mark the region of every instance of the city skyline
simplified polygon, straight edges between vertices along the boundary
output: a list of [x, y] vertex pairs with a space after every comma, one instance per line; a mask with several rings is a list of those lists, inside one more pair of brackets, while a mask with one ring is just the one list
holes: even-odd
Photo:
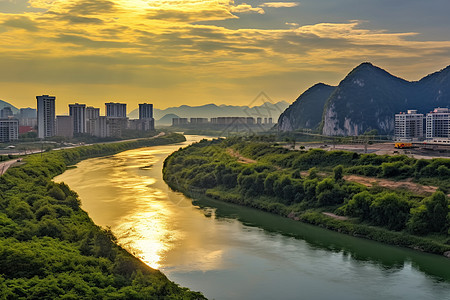
[[193, 106], [209, 103], [247, 105], [263, 90], [275, 101], [292, 101], [302, 92], [317, 82], [336, 85], [344, 75], [363, 61], [369, 61], [407, 80], [417, 80], [450, 64], [449, 52], [450, 48], [450, 21], [446, 14], [450, 4], [442, 0], [381, 2], [356, 0], [279, 2], [253, 1], [247, 4], [240, 1], [182, 1], [74, 0], [66, 1], [19, 0], [15, 1], [0, 1], [0, 32], [1, 50], [0, 67], [9, 71], [1, 75], [0, 98], [26, 108], [36, 94], [59, 95], [56, 110], [58, 114], [70, 103], [89, 103], [97, 107], [107, 101], [126, 102], [133, 107], [142, 102], [150, 102], [161, 108], [179, 105], [183, 102]]

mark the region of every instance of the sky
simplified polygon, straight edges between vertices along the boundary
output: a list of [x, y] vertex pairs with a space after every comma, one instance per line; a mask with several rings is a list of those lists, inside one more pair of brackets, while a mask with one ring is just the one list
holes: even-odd
[[152, 103], [157, 108], [185, 105], [199, 105], [211, 103], [234, 105], [259, 105], [257, 95], [264, 91], [273, 102], [282, 101], [292, 102], [306, 89], [318, 82], [336, 85], [355, 67], [363, 62], [369, 61], [395, 75], [410, 80], [416, 80], [450, 65], [450, 0], [310, 0], [290, 1], [170, 0], [0, 0], [0, 98], [18, 107], [36, 107], [35, 95], [49, 94], [57, 97], [57, 114], [67, 113], [69, 103], [84, 103], [104, 109], [104, 102], [127, 102], [129, 112], [137, 107], [139, 103]]

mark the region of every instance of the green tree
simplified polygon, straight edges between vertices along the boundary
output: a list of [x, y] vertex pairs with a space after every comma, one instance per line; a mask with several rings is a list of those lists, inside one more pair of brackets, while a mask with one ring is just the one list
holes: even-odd
[[341, 181], [343, 178], [343, 173], [344, 169], [342, 165], [339, 165], [333, 168], [334, 177], [334, 180], [337, 182]]
[[423, 234], [430, 232], [446, 232], [449, 227], [447, 216], [449, 213], [449, 202], [445, 194], [441, 191], [437, 191], [430, 197], [424, 199], [421, 205], [416, 208], [411, 208], [411, 218], [408, 223], [408, 229], [414, 233]]
[[408, 201], [398, 195], [394, 193], [388, 193], [377, 196], [370, 206], [370, 216], [372, 221], [377, 225], [386, 226], [392, 230], [400, 230], [404, 228], [409, 215], [410, 207]]
[[369, 219], [370, 215], [370, 207], [374, 199], [374, 197], [367, 191], [363, 191], [353, 196], [351, 200], [347, 203], [344, 209], [345, 214], [349, 215], [350, 216], [358, 217], [362, 220], [366, 220]]

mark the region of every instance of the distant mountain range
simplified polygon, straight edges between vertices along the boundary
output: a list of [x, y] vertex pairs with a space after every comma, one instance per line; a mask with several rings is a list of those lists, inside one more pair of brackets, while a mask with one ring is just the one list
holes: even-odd
[[167, 114], [161, 118], [155, 121], [155, 125], [165, 126], [172, 125], [172, 119], [175, 118], [179, 118], [179, 116], [174, 114], [168, 113], [170, 114]]
[[19, 109], [18, 109], [14, 106], [7, 102], [2, 100], [0, 100], [0, 110], [4, 108], [5, 107], [10, 107], [13, 113], [14, 114], [15, 114], [19, 113]]
[[[172, 107], [162, 110], [158, 109], [154, 109], [154, 118], [157, 120], [168, 114], [173, 114], [182, 117], [188, 118], [195, 117], [200, 118], [223, 117], [229, 116], [240, 117], [244, 117], [248, 116], [255, 117], [272, 117], [274, 121], [278, 119], [279, 116], [290, 104], [282, 100], [281, 102], [275, 103], [265, 102], [258, 106], [249, 107], [247, 106], [242, 106], [222, 105], [210, 104], [199, 106], [194, 106], [182, 105], [178, 107]], [[128, 118], [138, 118], [138, 108], [128, 114]]]
[[325, 135], [358, 135], [375, 128], [381, 134], [393, 134], [394, 128], [394, 113], [416, 108], [419, 112], [426, 113], [437, 107], [450, 107], [450, 66], [440, 71], [427, 76], [417, 82], [410, 82], [390, 74], [384, 70], [369, 63], [362, 63], [348, 74], [337, 87], [328, 86], [323, 84], [318, 84], [305, 91], [280, 117], [278, 123], [279, 131], [290, 131], [300, 129], [315, 129]]

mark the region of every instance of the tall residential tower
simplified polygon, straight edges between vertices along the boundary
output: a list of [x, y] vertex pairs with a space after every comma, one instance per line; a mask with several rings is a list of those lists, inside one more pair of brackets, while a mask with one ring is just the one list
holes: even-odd
[[115, 103], [111, 102], [109, 103], [105, 103], [106, 109], [106, 116], [110, 118], [125, 118], [127, 117], [126, 108], [126, 104], [122, 103]]
[[79, 133], [86, 133], [86, 105], [84, 104], [80, 104], [76, 103], [74, 104], [69, 104], [69, 115], [73, 117], [73, 132], [74, 134]]
[[144, 104], [139, 104], [139, 118], [140, 120], [145, 119], [152, 119], [153, 117], [153, 104], [142, 103]]
[[51, 96], [47, 95], [43, 95], [41, 96], [36, 96], [37, 102], [37, 109], [38, 137], [42, 139], [43, 138], [50, 137], [54, 136], [56, 132], [55, 123], [55, 101], [56, 97]]

